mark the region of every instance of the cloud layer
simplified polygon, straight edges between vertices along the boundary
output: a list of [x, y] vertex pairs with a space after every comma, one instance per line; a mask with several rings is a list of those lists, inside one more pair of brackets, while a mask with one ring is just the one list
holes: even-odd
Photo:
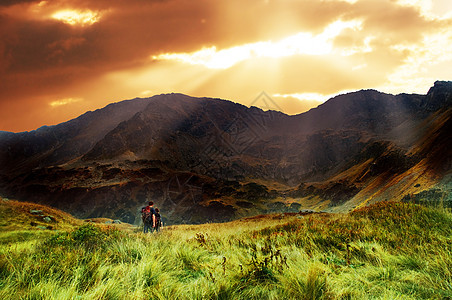
[[174, 0], [90, 0], [18, 1], [9, 0], [0, 2], [0, 130], [21, 131], [61, 122], [78, 115], [89, 109], [98, 108], [112, 101], [167, 92], [181, 92], [196, 96], [210, 96], [230, 99], [248, 105], [262, 90], [273, 96], [281, 108], [288, 113], [298, 113], [317, 103], [306, 97], [304, 104], [301, 95], [327, 95], [365, 88], [374, 88], [393, 93], [404, 92], [425, 93], [436, 79], [451, 79], [447, 71], [452, 68], [452, 4], [447, 0], [430, 1], [402, 0], [360, 0], [356, 1], [316, 0], [252, 0], [248, 1]]

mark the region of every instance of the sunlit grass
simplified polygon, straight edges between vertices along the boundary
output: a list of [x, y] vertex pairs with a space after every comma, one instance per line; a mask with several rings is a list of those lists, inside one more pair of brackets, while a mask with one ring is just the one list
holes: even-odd
[[304, 216], [274, 215], [266, 217], [245, 219], [223, 224], [185, 225], [168, 227], [158, 234], [131, 233], [110, 227], [101, 227], [90, 224], [75, 226], [73, 230], [47, 231], [35, 230], [36, 236], [28, 231], [3, 232], [0, 238], [0, 299], [447, 299], [452, 297], [452, 217], [448, 212], [405, 203], [380, 203], [346, 215], [312, 215]]

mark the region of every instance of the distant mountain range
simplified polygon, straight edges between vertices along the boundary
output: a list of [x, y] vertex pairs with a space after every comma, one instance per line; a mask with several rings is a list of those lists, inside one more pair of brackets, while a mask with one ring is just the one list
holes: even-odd
[[239, 217], [271, 212], [294, 212], [304, 209], [324, 210], [335, 212], [348, 211], [366, 204], [389, 199], [405, 201], [434, 201], [449, 205], [451, 201], [451, 146], [452, 82], [437, 81], [426, 95], [403, 94], [391, 95], [372, 90], [363, 90], [334, 97], [318, 107], [302, 114], [291, 116], [275, 111], [265, 111], [256, 107], [248, 107], [221, 99], [195, 98], [180, 94], [167, 94], [118, 102], [64, 123], [23, 133], [0, 132], [0, 196], [53, 205], [81, 218], [108, 217], [131, 223], [139, 223], [139, 209], [151, 199], [160, 207], [167, 223], [198, 223], [212, 221], [225, 221]]

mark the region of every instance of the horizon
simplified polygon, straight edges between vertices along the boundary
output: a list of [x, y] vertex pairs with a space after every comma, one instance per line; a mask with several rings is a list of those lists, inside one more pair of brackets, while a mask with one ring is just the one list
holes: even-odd
[[400, 0], [396, 1], [358, 0], [292, 0], [276, 1], [266, 0], [213, 2], [206, 0], [187, 2], [177, 0], [144, 2], [135, 0], [124, 3], [101, 0], [59, 0], [55, 1], [27, 0], [9, 0], [0, 3], [0, 78], [0, 131], [21, 132], [58, 124], [73, 119], [82, 114], [127, 99], [176, 92], [192, 96], [225, 99], [248, 106], [264, 91], [275, 103], [279, 110], [289, 115], [303, 113], [338, 95], [365, 89], [371, 89], [390, 94], [426, 94], [436, 80], [451, 80], [448, 70], [452, 67], [452, 2], [445, 0]]
[[[194, 96], [176, 92], [172, 92], [157, 94], [146, 97], [136, 97], [128, 99], [124, 99], [108, 103], [100, 107], [95, 108], [91, 110], [86, 111], [69, 119], [61, 121], [60, 123], [52, 124], [45, 124], [33, 129], [22, 131], [14, 131], [0, 130], [0, 132], [19, 133], [33, 132], [42, 128], [50, 127], [59, 125], [63, 123], [69, 122], [73, 120], [78, 118], [87, 113], [92, 112], [103, 109], [110, 105], [128, 101], [133, 101], [139, 99], [149, 99], [160, 96], [167, 95], [176, 94], [190, 97], [191, 98], [198, 98], [209, 99], [233, 102], [233, 103], [243, 105], [249, 108], [254, 106], [259, 108], [265, 111], [278, 111], [289, 116], [294, 116], [303, 114], [309, 112], [310, 110], [315, 109], [333, 99], [340, 96], [363, 91], [375, 91], [379, 93], [395, 96], [402, 94], [409, 94], [402, 92], [397, 94], [387, 93], [373, 89], [359, 89], [361, 90], [348, 91], [334, 95], [327, 99], [323, 102], [319, 102], [318, 105], [310, 107], [303, 111], [296, 113], [291, 114], [283, 111], [279, 108], [275, 102], [271, 98], [272, 103], [263, 103], [266, 105], [259, 105], [258, 101], [260, 97], [269, 97], [264, 91], [250, 103], [243, 103], [229, 99], [225, 99], [216, 97], [212, 97]], [[429, 89], [434, 86], [434, 83], [439, 82], [452, 82], [452, 81], [448, 80], [438, 80], [433, 83]], [[426, 95], [428, 91], [423, 94], [411, 93], [411, 94]]]
[[[332, 97], [320, 103], [316, 106], [311, 107], [304, 111], [298, 113], [290, 114], [283, 111], [277, 109], [276, 103], [270, 104], [271, 108], [267, 105], [253, 105], [253, 103], [241, 103], [230, 99], [226, 99], [210, 97], [198, 97], [176, 92], [173, 92], [158, 94], [146, 97], [137, 97], [129, 99], [125, 99], [109, 103], [101, 107], [95, 108], [91, 110], [86, 111], [70, 119], [64, 120], [60, 123], [47, 125], [45, 124], [39, 127], [30, 130], [13, 132], [11, 131], [0, 130], [0, 132], [21, 133], [31, 132], [36, 131], [42, 128], [50, 127], [59, 125], [63, 123], [69, 122], [73, 120], [78, 118], [87, 113], [92, 112], [103, 109], [110, 105], [128, 101], [133, 101], [139, 99], [149, 99], [160, 96], [167, 95], [176, 94], [186, 96], [193, 98], [227, 101], [246, 106], [248, 108], [253, 107], [257, 107], [265, 111], [279, 111], [286, 115], [291, 116], [301, 115], [319, 107], [321, 105], [339, 96], [345, 95], [358, 92], [365, 91], [374, 91], [385, 94], [396, 96], [400, 94], [407, 94], [403, 93], [396, 94], [386, 93], [373, 89], [359, 89], [361, 90], [350, 91], [331, 96]], [[450, 82], [452, 81], [440, 80], [435, 80], [435, 82]], [[263, 91], [260, 96], [263, 94], [267, 96]], [[259, 96], [255, 100], [257, 103]], [[425, 94], [418, 94], [421, 95], [426, 95], [427, 91]], [[267, 106], [267, 110], [264, 106]]]

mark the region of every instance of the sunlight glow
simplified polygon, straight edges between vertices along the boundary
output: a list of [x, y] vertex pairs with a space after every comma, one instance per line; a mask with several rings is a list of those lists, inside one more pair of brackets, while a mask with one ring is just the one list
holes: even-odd
[[305, 100], [312, 101], [316, 101], [320, 103], [322, 103], [333, 97], [337, 95], [338, 94], [323, 95], [325, 94], [315, 93], [294, 93], [290, 94], [275, 94], [271, 95], [274, 97], [285, 98], [293, 98], [297, 99], [301, 101], [307, 101]]
[[[354, 4], [358, 2], [360, 0], [343, 0], [341, 1], [346, 2], [350, 4]], [[322, 0], [325, 2], [337, 2], [337, 0]]]
[[99, 21], [100, 17], [99, 13], [87, 10], [83, 11], [71, 10], [62, 10], [64, 11], [59, 11], [53, 14], [52, 18], [63, 22], [70, 25], [91, 25]]
[[452, 2], [449, 0], [398, 0], [397, 2], [399, 5], [415, 7], [420, 11], [423, 16], [429, 19], [433, 19], [444, 20], [452, 18]]
[[347, 49], [347, 48], [341, 50], [341, 55], [344, 56], [350, 56], [359, 53], [367, 53], [372, 52], [373, 49], [372, 48], [370, 44], [375, 38], [374, 36], [369, 36], [364, 39], [363, 44], [362, 46], [354, 46]]
[[153, 92], [149, 90], [144, 90], [146, 91], [143, 91], [139, 94], [142, 96], [149, 97], [147, 96], [152, 96]]
[[173, 60], [195, 65], [203, 65], [208, 68], [215, 69], [226, 69], [238, 63], [249, 59], [265, 57], [277, 58], [303, 54], [308, 55], [325, 55], [333, 52], [333, 41], [343, 30], [348, 28], [360, 31], [362, 22], [357, 20], [348, 21], [346, 22], [339, 20], [327, 26], [321, 34], [313, 36], [311, 33], [301, 32], [283, 39], [276, 42], [270, 41], [252, 43], [225, 49], [219, 50], [214, 46], [190, 53], [166, 53], [151, 57], [155, 60]]
[[417, 7], [421, 12], [426, 13], [430, 11], [432, 7], [432, 0], [398, 0], [396, 1], [399, 5], [408, 6]]
[[353, 71], [355, 71], [363, 69], [367, 67], [368, 66], [365, 62], [364, 64], [357, 65], [353, 67], [352, 68]]
[[83, 100], [82, 98], [63, 98], [65, 99], [61, 99], [50, 102], [49, 105], [52, 107], [57, 107], [67, 105], [72, 103], [79, 102]]
[[[450, 77], [449, 69], [442, 67], [452, 61], [452, 31], [448, 30], [430, 35], [426, 35], [421, 43], [414, 45], [396, 45], [390, 48], [403, 52], [407, 51], [411, 54], [405, 59], [405, 63], [397, 68], [392, 74], [388, 75], [388, 87], [379, 87], [380, 90], [391, 93], [395, 93], [400, 90], [409, 90], [416, 93], [425, 93], [432, 83], [439, 78], [446, 78]], [[413, 78], [413, 74], [417, 75]]]

